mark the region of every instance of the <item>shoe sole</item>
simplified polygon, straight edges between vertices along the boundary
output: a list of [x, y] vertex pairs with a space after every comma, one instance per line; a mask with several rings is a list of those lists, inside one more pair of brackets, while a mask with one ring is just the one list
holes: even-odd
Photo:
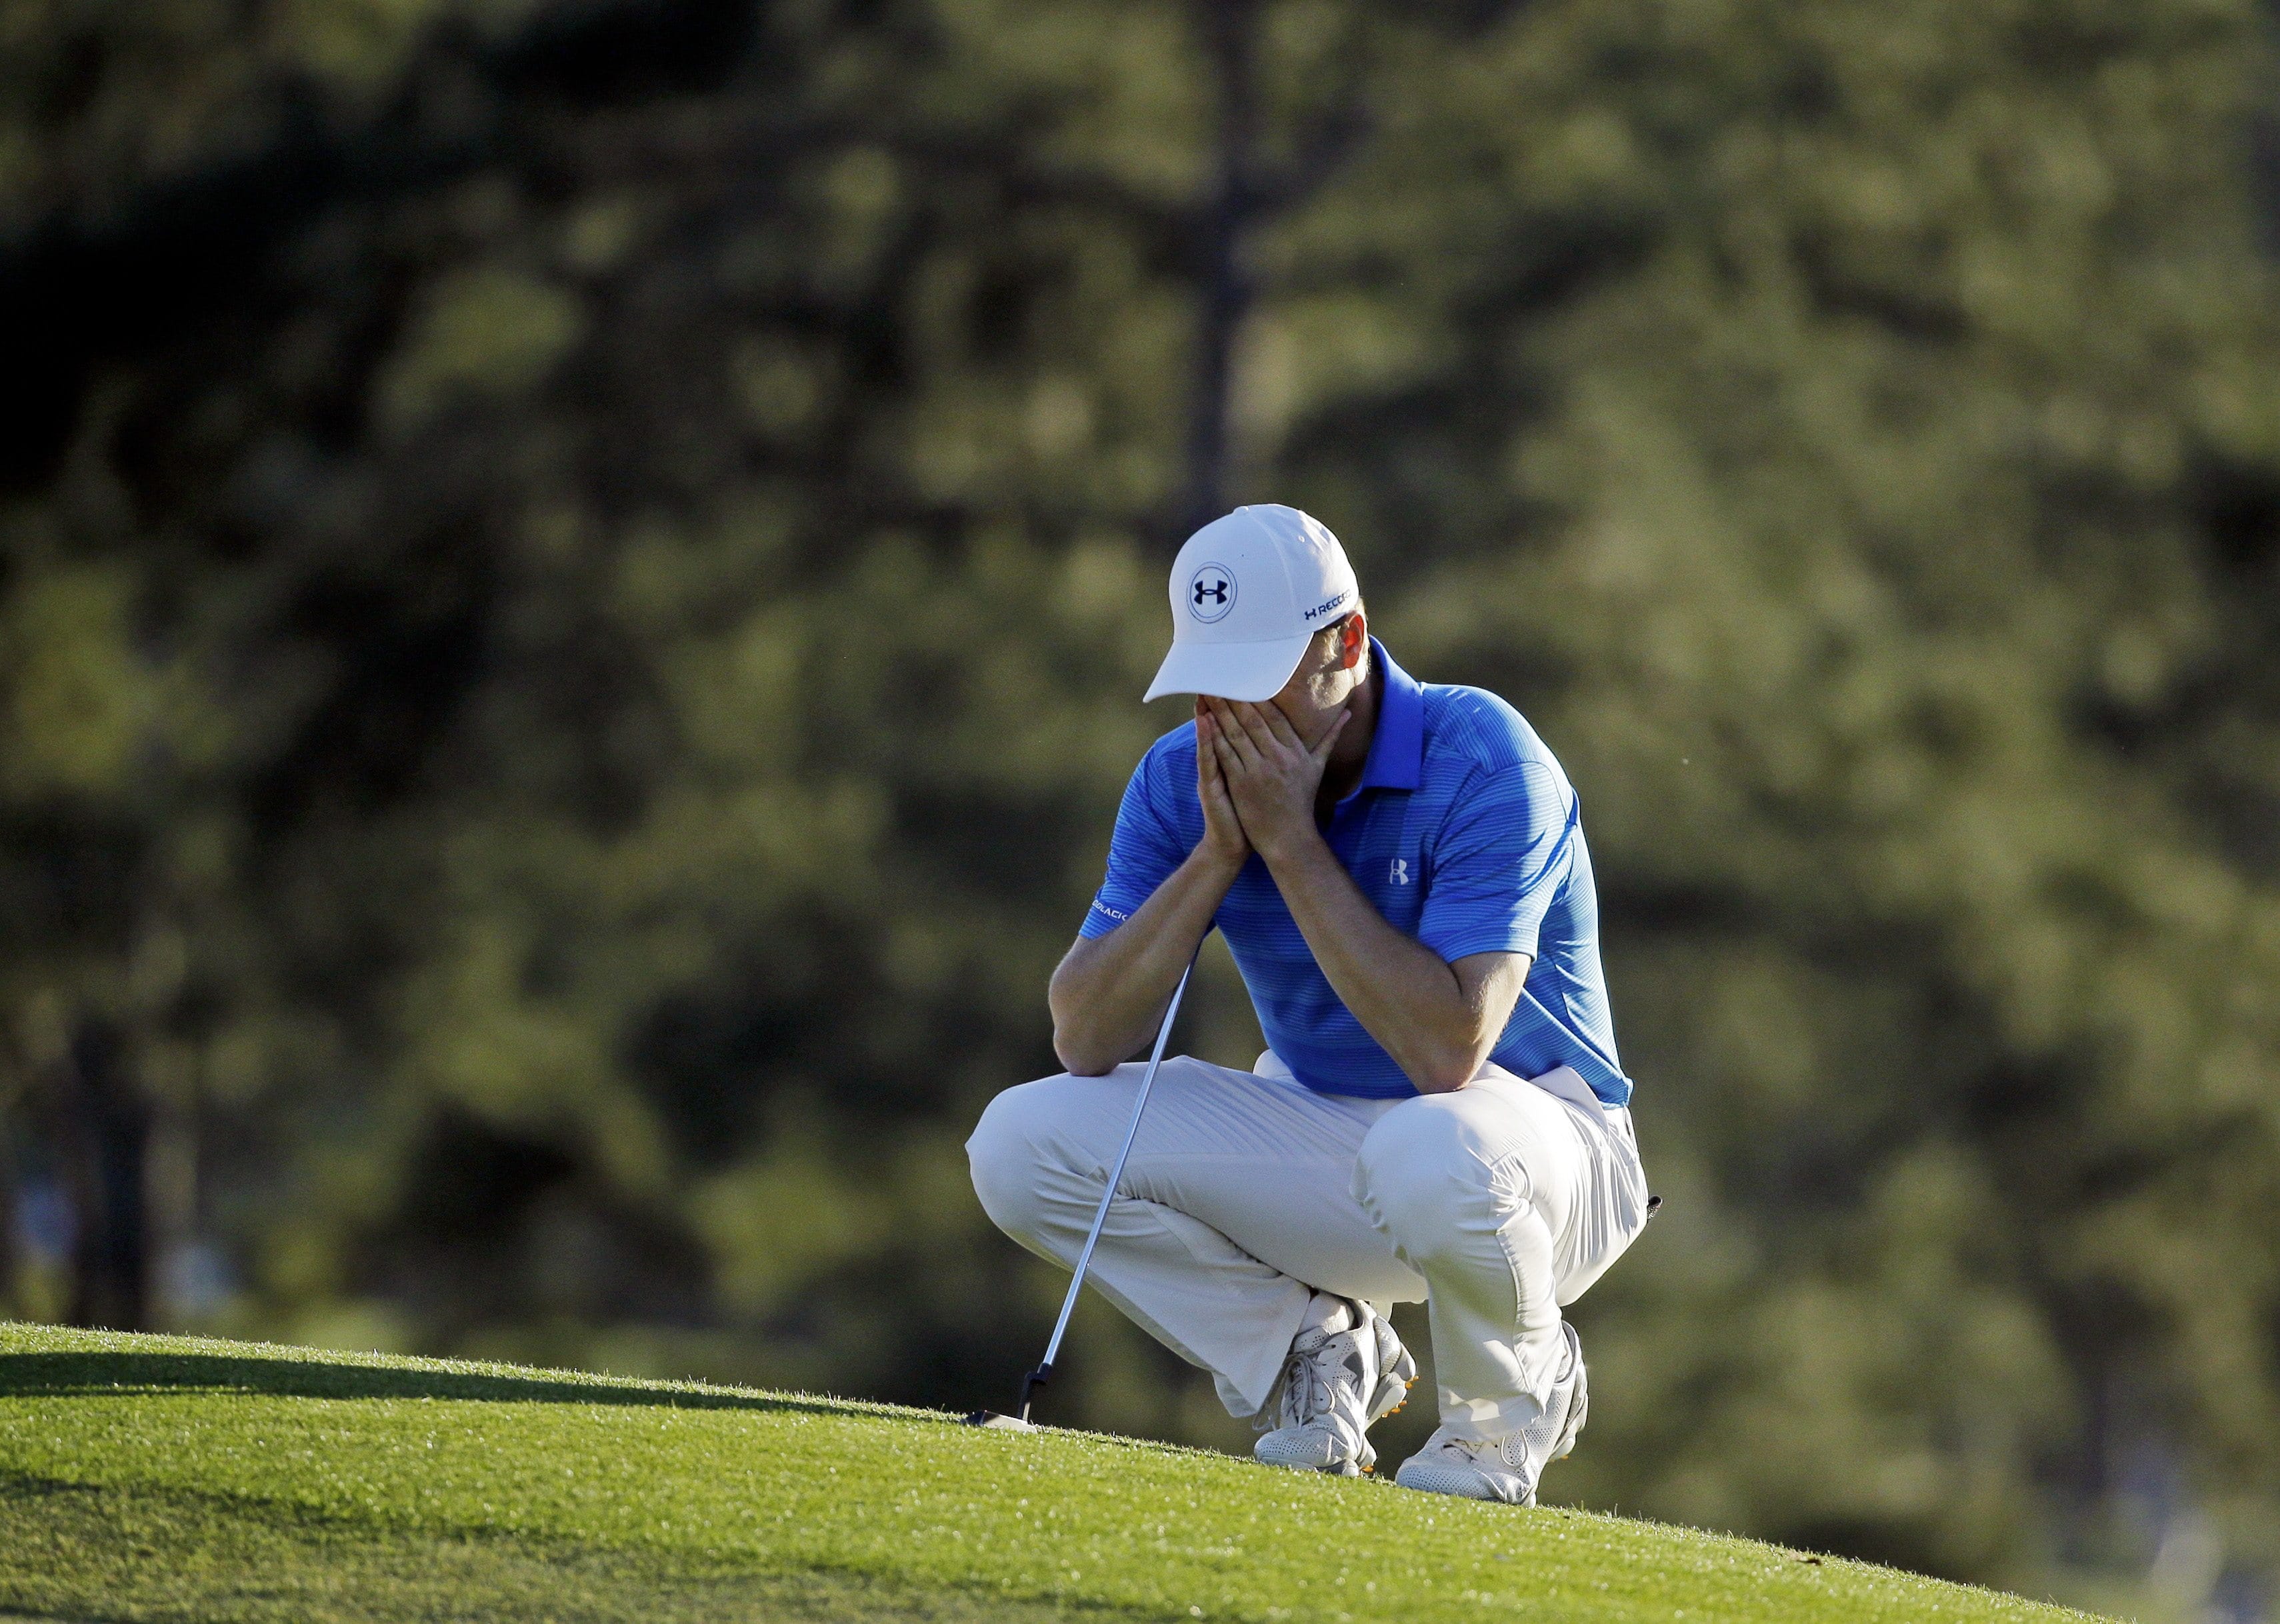
[[1366, 1465], [1352, 1459], [1337, 1460], [1326, 1465], [1318, 1466], [1305, 1462], [1285, 1462], [1253, 1456], [1258, 1464], [1275, 1469], [1350, 1478], [1357, 1477], [1374, 1471], [1375, 1459]]
[[1324, 1463], [1304, 1459], [1280, 1459], [1260, 1453], [1254, 1448], [1253, 1458], [1259, 1464], [1279, 1469], [1321, 1474], [1344, 1477], [1354, 1477], [1373, 1472], [1377, 1458], [1375, 1451], [1364, 1438], [1359, 1457], [1338, 1459]]
[[1493, 1504], [1535, 1505], [1532, 1492], [1527, 1498], [1514, 1500], [1493, 1491], [1486, 1474], [1425, 1467], [1411, 1472], [1406, 1464], [1402, 1474], [1396, 1474], [1396, 1485], [1417, 1492], [1437, 1494]]

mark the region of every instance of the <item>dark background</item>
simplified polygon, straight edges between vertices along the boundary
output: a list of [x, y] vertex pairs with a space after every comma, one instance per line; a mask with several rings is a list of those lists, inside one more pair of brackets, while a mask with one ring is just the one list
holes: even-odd
[[[1600, 874], [1618, 1028], [1664, 1216], [1576, 1314], [1593, 1362], [1592, 1429], [1549, 1494], [2187, 1620], [2270, 1618], [2280, 1556], [2280, 155], [2271, 12], [2246, 0], [7, 0], [0, 8], [0, 1312], [42, 1318], [688, 1374], [958, 1406], [1003, 1402], [1043, 1342], [1059, 1283], [989, 1229], [966, 1184], [960, 1140], [994, 1089], [1053, 1069], [1042, 985], [1084, 912], [1125, 774], [1182, 702], [1136, 703], [1167, 635], [1163, 571], [1189, 526], [1240, 499], [1301, 504], [1344, 538], [1390, 647], [1421, 676], [1491, 686], [1530, 715], [1580, 786]], [[1092, 1302], [1080, 1317], [1054, 1419], [1243, 1448], [1206, 1387]], [[1258, 1039], [1217, 949], [1181, 1046], [1247, 1065]]]

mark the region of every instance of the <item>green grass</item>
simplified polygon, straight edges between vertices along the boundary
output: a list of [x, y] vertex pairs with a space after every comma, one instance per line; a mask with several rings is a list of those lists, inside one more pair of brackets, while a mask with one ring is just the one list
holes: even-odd
[[963, 1428], [942, 1414], [782, 1394], [235, 1343], [0, 1326], [0, 1614], [88, 1620], [501, 1620], [1210, 1619], [1695, 1620], [2060, 1620], [2086, 1615], [1843, 1560], [1817, 1560], [1762, 1543], [1574, 1511], [1490, 1506], [1265, 1469], [1231, 1458], [1069, 1432], [1025, 1435]]

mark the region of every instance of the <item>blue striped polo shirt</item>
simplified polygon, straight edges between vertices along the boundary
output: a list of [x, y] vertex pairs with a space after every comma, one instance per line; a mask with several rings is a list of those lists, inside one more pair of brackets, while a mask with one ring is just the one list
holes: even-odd
[[[1487, 951], [1533, 955], [1522, 995], [1489, 1058], [1523, 1077], [1571, 1065], [1607, 1105], [1626, 1104], [1632, 1089], [1618, 1062], [1598, 946], [1596, 890], [1575, 794], [1556, 758], [1513, 706], [1479, 688], [1417, 683], [1372, 639], [1383, 687], [1376, 730], [1357, 788], [1337, 804], [1324, 835], [1348, 874], [1385, 919], [1449, 961]], [[1252, 854], [1213, 917], [1245, 981], [1267, 1043], [1303, 1084], [1322, 1093], [1373, 1097], [1403, 1097], [1418, 1092], [1393, 1059], [1344, 1004], [1319, 968], [1263, 859]], [[1139, 908], [1203, 838], [1204, 820], [1197, 788], [1196, 737], [1192, 720], [1155, 742], [1134, 772], [1117, 815], [1105, 879], [1080, 933], [1089, 938], [1107, 934]]]

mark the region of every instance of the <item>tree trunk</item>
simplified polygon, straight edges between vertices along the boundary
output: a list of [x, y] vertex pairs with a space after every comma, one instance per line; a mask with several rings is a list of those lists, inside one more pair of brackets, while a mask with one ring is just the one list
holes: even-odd
[[21, 1318], [25, 1307], [17, 1296], [20, 1281], [19, 1196], [17, 1180], [19, 1150], [10, 1123], [21, 1120], [24, 1089], [20, 1077], [8, 1081], [5, 1070], [0, 1070], [0, 1318]]
[[70, 1320], [77, 1325], [126, 1330], [148, 1328], [149, 1243], [145, 1174], [150, 1131], [150, 1112], [124, 1066], [116, 1035], [98, 1024], [82, 1026], [60, 1068], [61, 1115], [65, 1118], [66, 1175], [78, 1218]]
[[1186, 481], [1178, 518], [1180, 540], [1224, 511], [1234, 347], [1254, 293], [1244, 260], [1244, 239], [1258, 202], [1253, 150], [1256, 130], [1255, 68], [1257, 0], [1205, 0], [1197, 10], [1213, 68], [1218, 96], [1216, 187], [1201, 217], [1198, 249], [1199, 314], [1193, 403], [1187, 457]]

